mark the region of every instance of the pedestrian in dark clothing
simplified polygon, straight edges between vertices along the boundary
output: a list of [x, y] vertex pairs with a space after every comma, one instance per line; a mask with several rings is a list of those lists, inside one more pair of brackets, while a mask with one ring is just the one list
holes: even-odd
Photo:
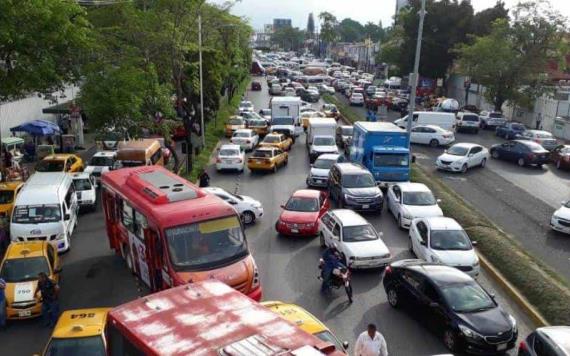
[[39, 273], [39, 279], [37, 287], [34, 296], [37, 298], [38, 293], [41, 293], [42, 303], [42, 315], [44, 320], [45, 326], [54, 327], [57, 321], [59, 314], [59, 301], [58, 303], [59, 288], [58, 284], [54, 281], [48, 278], [48, 276], [43, 272]]
[[0, 278], [0, 329], [4, 329], [6, 326], [6, 300], [5, 295], [6, 283], [4, 279]]
[[202, 170], [198, 178], [199, 178], [199, 187], [207, 187], [209, 186], [210, 178], [206, 171], [207, 170]]
[[4, 150], [4, 167], [6, 168], [10, 168], [12, 165], [12, 155], [10, 151], [5, 149]]
[[0, 221], [0, 256], [1, 258], [4, 254], [10, 242], [9, 234], [7, 230], [7, 226], [8, 226], [4, 221]]

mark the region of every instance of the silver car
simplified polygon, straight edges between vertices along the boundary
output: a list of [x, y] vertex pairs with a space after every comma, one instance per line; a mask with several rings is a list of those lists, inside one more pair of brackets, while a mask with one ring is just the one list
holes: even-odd
[[539, 144], [547, 150], [550, 151], [554, 150], [558, 145], [557, 141], [550, 132], [545, 131], [541, 130], [526, 130], [521, 133], [516, 135], [517, 139], [534, 141]]

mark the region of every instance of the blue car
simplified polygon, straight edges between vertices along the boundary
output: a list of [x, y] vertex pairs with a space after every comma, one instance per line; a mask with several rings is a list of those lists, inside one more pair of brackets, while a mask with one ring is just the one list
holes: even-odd
[[520, 123], [514, 122], [508, 122], [503, 125], [496, 128], [496, 136], [498, 137], [502, 137], [509, 140], [514, 139], [516, 138], [518, 134], [522, 134], [526, 129], [524, 125]]
[[519, 140], [514, 140], [500, 144], [494, 145], [489, 150], [492, 158], [505, 160], [515, 162], [520, 166], [535, 165], [539, 167], [549, 162], [549, 157], [550, 153], [539, 144], [531, 141]]

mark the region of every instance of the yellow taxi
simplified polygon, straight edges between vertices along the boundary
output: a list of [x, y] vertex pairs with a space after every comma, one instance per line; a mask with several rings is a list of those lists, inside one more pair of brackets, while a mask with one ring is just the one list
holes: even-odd
[[272, 133], [266, 136], [263, 141], [258, 146], [265, 147], [275, 147], [283, 151], [289, 151], [293, 143], [291, 138], [283, 134]]
[[260, 147], [254, 151], [248, 159], [248, 167], [251, 171], [264, 170], [271, 170], [274, 172], [276, 172], [278, 168], [287, 164], [288, 162], [288, 153], [274, 147]]
[[36, 164], [35, 169], [36, 172], [82, 172], [84, 168], [84, 164], [82, 160], [79, 156], [72, 154], [53, 154], [47, 156]]
[[262, 119], [253, 119], [248, 122], [247, 127], [247, 128], [251, 129], [255, 132], [256, 132], [258, 136], [263, 137], [268, 134], [269, 130], [269, 126], [266, 120]]
[[38, 273], [43, 272], [52, 280], [58, 282], [61, 269], [60, 261], [56, 250], [48, 241], [29, 241], [27, 242], [14, 242], [9, 245], [0, 267], [0, 277], [5, 280], [6, 284], [5, 294], [6, 296], [6, 313], [7, 319], [25, 319], [37, 317], [41, 315], [41, 301], [35, 298], [34, 294], [36, 290], [38, 279]]
[[23, 186], [23, 182], [19, 181], [14, 182], [0, 183], [0, 218], [4, 217], [9, 218], [12, 212], [14, 202], [19, 192]]
[[246, 128], [245, 121], [241, 116], [231, 116], [225, 126], [225, 136], [229, 138], [233, 136], [233, 133], [237, 130]]
[[313, 315], [306, 310], [299, 306], [294, 304], [290, 304], [278, 301], [266, 301], [261, 303], [263, 305], [272, 311], [280, 315], [282, 318], [295, 324], [304, 331], [313, 335], [324, 341], [334, 344], [339, 351], [347, 353], [348, 346], [349, 346], [347, 342], [342, 342], [319, 320]]
[[104, 332], [108, 313], [111, 308], [94, 308], [90, 309], [67, 310], [61, 314], [48, 343], [42, 355], [46, 356], [51, 355], [106, 355], [107, 344]]
[[315, 111], [310, 111], [302, 113], [301, 113], [300, 117], [303, 129], [307, 131], [309, 124], [309, 119], [312, 118], [325, 118], [326, 116], [324, 113]]
[[323, 105], [322, 110], [324, 113], [326, 117], [331, 117], [337, 119], [339, 115], [339, 112], [335, 104], [328, 104], [328, 103]]

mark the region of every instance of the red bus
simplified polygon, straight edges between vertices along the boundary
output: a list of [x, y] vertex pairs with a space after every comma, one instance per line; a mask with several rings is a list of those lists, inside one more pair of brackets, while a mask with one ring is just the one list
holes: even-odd
[[255, 300], [260, 300], [262, 292], [259, 275], [254, 259], [249, 252], [247, 242], [239, 216], [232, 206], [215, 196], [211, 195], [161, 166], [142, 166], [111, 171], [102, 175], [102, 198], [105, 215], [107, 234], [111, 248], [126, 261], [127, 266], [153, 291], [212, 278], [218, 279]]
[[219, 281], [209, 280], [171, 289], [138, 299], [112, 309], [107, 316], [106, 335], [109, 356], [170, 355], [232, 356], [273, 355], [289, 356], [298, 355], [323, 356], [341, 356], [346, 355], [331, 343], [320, 339], [302, 330], [276, 313], [230, 288]]

